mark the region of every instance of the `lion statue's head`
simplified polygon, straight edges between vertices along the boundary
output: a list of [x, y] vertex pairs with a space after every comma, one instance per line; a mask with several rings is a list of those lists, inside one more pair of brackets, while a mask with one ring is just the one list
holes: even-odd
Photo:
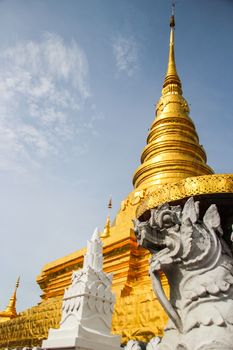
[[154, 270], [161, 270], [166, 271], [171, 265], [178, 264], [187, 268], [195, 269], [195, 267], [200, 268], [200, 265], [206, 265], [216, 251], [219, 242], [218, 237], [221, 237], [223, 233], [221, 226], [219, 213], [215, 204], [210, 206], [201, 220], [199, 216], [199, 202], [190, 197], [182, 208], [181, 206], [172, 206], [165, 204], [155, 209], [151, 209], [149, 219], [145, 221], [135, 220], [135, 234], [139, 245], [149, 250], [153, 254], [151, 260]]

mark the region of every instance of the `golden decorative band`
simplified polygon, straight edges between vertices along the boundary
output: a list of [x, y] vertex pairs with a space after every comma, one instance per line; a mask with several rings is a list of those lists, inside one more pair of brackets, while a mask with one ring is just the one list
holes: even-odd
[[166, 184], [159, 187], [158, 186], [154, 186], [148, 189], [145, 198], [138, 207], [136, 211], [136, 217], [139, 217], [148, 210], [153, 208], [164, 203], [184, 199], [184, 198], [197, 195], [210, 194], [233, 193], [233, 174], [216, 174], [212, 175], [208, 175], [192, 177], [187, 178], [178, 182]]

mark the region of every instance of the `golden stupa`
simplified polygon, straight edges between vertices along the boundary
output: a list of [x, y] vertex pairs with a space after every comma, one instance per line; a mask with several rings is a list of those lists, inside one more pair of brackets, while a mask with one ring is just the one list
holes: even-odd
[[16, 305], [17, 297], [16, 299], [17, 290], [19, 286], [19, 282], [20, 278], [18, 278], [16, 283], [15, 288], [13, 293], [5, 310], [4, 311], [0, 311], [0, 323], [5, 322], [9, 320], [17, 317]]
[[[113, 273], [113, 289], [117, 296], [117, 300], [113, 317], [112, 331], [122, 335], [122, 342], [126, 343], [128, 339], [147, 340], [156, 335], [161, 335], [167, 318], [154, 294], [148, 274], [148, 252], [138, 247], [134, 236], [132, 219], [143, 214], [147, 209], [168, 201], [175, 201], [193, 195], [213, 193], [226, 193], [233, 192], [233, 175], [213, 175], [213, 171], [206, 163], [206, 154], [199, 142], [195, 127], [189, 116], [189, 106], [182, 94], [182, 85], [176, 69], [174, 50], [174, 15], [170, 23], [171, 30], [170, 37], [168, 67], [162, 90], [162, 95], [156, 107], [155, 118], [150, 129], [147, 140], [147, 144], [142, 153], [141, 164], [136, 171], [133, 178], [134, 189], [121, 203], [121, 207], [111, 227], [109, 216], [102, 237], [104, 244], [104, 271]], [[49, 328], [54, 328], [59, 326], [61, 311], [61, 304], [64, 288], [70, 284], [72, 271], [82, 267], [85, 248], [45, 265], [37, 279], [42, 291], [41, 302], [37, 305], [20, 313], [17, 317], [0, 324], [0, 348], [11, 347], [40, 346], [43, 339], [47, 338]], [[163, 287], [168, 294], [169, 290], [166, 279], [162, 276]]]

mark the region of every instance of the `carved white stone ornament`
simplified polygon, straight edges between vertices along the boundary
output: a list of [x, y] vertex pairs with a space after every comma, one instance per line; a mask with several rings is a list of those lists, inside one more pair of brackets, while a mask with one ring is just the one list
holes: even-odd
[[48, 339], [42, 342], [42, 348], [47, 349], [75, 348], [99, 350], [120, 350], [120, 336], [111, 334], [112, 315], [115, 302], [115, 295], [111, 292], [112, 280], [112, 275], [104, 273], [102, 269], [103, 263], [102, 243], [99, 234], [98, 229], [96, 229], [87, 245], [87, 251], [84, 257], [83, 269], [73, 272], [72, 277], [72, 284], [64, 293], [62, 308], [62, 316], [59, 329], [50, 329]]
[[[185, 204], [183, 209], [179, 206], [171, 206], [167, 204], [150, 211], [150, 219], [143, 222], [135, 219], [135, 233], [139, 244], [152, 252], [150, 263], [150, 274], [156, 295], [170, 318], [166, 327], [164, 335], [160, 342], [151, 344], [154, 350], [233, 350], [233, 261], [232, 252], [222, 237], [223, 233], [217, 206], [212, 204], [201, 219], [199, 215], [199, 203], [190, 198]], [[160, 270], [164, 272], [170, 285], [170, 301], [166, 297], [162, 287], [159, 275]]]
[[124, 348], [124, 350], [142, 350], [142, 346], [139, 341], [133, 340], [129, 340]]

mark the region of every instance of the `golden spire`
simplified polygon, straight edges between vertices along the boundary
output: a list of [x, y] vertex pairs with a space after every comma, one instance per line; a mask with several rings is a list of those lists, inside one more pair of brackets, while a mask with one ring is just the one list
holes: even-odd
[[108, 205], [108, 209], [109, 211], [106, 221], [105, 227], [103, 233], [99, 236], [102, 238], [106, 238], [110, 236], [111, 223], [110, 218], [110, 211], [112, 208], [112, 198], [110, 197]]
[[5, 320], [3, 319], [7, 320], [13, 318], [14, 318], [17, 316], [16, 305], [17, 298], [16, 297], [18, 286], [19, 288], [20, 277], [17, 278], [19, 279], [17, 279], [14, 291], [6, 308], [4, 311], [0, 312], [0, 318], [2, 318], [0, 321], [1, 322]]
[[163, 88], [167, 88], [166, 87], [171, 84], [176, 84], [178, 89], [179, 87], [180, 89], [179, 93], [180, 92], [182, 94], [181, 86], [181, 82], [179, 77], [177, 73], [175, 61], [174, 44], [174, 38], [175, 22], [174, 11], [170, 19], [170, 28], [171, 26], [170, 34], [169, 53], [168, 62], [168, 66], [166, 76], [164, 81]]
[[104, 230], [103, 233], [99, 236], [102, 238], [106, 238], [110, 236], [110, 228], [111, 226], [110, 217], [108, 214]]
[[162, 90], [162, 95], [156, 106], [155, 120], [152, 124], [147, 140], [147, 144], [142, 153], [141, 160], [141, 164], [136, 171], [133, 178], [133, 183], [135, 188], [145, 189], [153, 185], [162, 185], [168, 183], [175, 182], [188, 177], [203, 175], [212, 174], [213, 170], [206, 164], [206, 154], [203, 148], [199, 143], [199, 139], [192, 121], [189, 116], [189, 108], [188, 104], [182, 95], [182, 87], [180, 79], [177, 73], [175, 61], [175, 47], [174, 38], [175, 20], [173, 11], [170, 21], [171, 30], [170, 35], [168, 66], [167, 71]]

